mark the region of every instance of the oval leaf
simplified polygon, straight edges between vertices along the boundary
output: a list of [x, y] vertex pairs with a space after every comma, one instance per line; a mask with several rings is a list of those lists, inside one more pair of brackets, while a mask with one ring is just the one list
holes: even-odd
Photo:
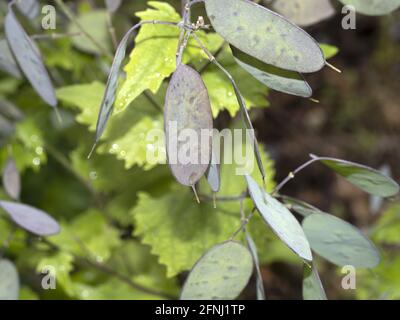
[[221, 35], [224, 39], [242, 51], [266, 63], [283, 69], [306, 73], [314, 72], [320, 70], [325, 64], [325, 60], [321, 50], [317, 42], [303, 30], [276, 13], [252, 2], [247, 0], [205, 0], [207, 14], [215, 31]]
[[19, 296], [19, 279], [18, 272], [13, 263], [8, 260], [2, 259], [0, 261], [0, 300], [17, 300]]
[[12, 199], [17, 200], [19, 199], [20, 195], [21, 187], [20, 176], [18, 170], [14, 161], [11, 157], [7, 162], [3, 173], [3, 186], [6, 192]]
[[7, 40], [1, 38], [0, 43], [0, 70], [1, 70], [16, 78], [21, 78], [21, 74], [17, 65], [7, 42]]
[[48, 236], [53, 235], [59, 233], [60, 229], [59, 224], [50, 216], [46, 213], [40, 210], [30, 206], [23, 204], [11, 202], [4, 201], [0, 201], [0, 205], [17, 225], [26, 230], [36, 235], [41, 236]]
[[252, 257], [248, 249], [239, 243], [233, 241], [217, 245], [205, 253], [203, 257], [198, 260], [189, 275], [183, 287], [181, 295], [181, 300], [231, 300], [237, 298], [247, 284], [251, 276], [253, 269], [253, 264]]
[[380, 256], [378, 251], [371, 241], [364, 236], [360, 231], [350, 224], [338, 218], [328, 214], [314, 214], [307, 217], [303, 222], [303, 227], [307, 237], [311, 245], [312, 250], [327, 260], [339, 266], [351, 265], [357, 268], [373, 268], [380, 262]]
[[339, 0], [345, 5], [350, 5], [354, 7], [357, 12], [367, 15], [372, 15], [372, 16], [389, 14], [400, 7], [400, 0]]
[[317, 270], [314, 264], [311, 269], [308, 265], [304, 265], [303, 289], [303, 300], [327, 300], [327, 298]]
[[390, 197], [399, 193], [399, 185], [392, 179], [384, 175], [379, 171], [369, 167], [355, 163], [343, 160], [331, 158], [320, 158], [321, 162], [353, 184], [365, 192], [378, 196], [385, 197]]
[[235, 61], [246, 71], [259, 81], [271, 89], [285, 93], [303, 97], [312, 97], [312, 90], [308, 83], [304, 79], [301, 74], [295, 72], [284, 70], [278, 68], [264, 63], [231, 46]]
[[284, 16], [297, 25], [302, 26], [309, 26], [317, 23], [323, 20], [327, 19], [335, 14], [335, 10], [329, 0], [293, 0], [289, 1], [285, 0], [276, 0], [273, 4], [273, 9]]
[[309, 244], [302, 228], [297, 220], [287, 208], [281, 203], [263, 190], [250, 176], [246, 176], [246, 178], [250, 195], [256, 207], [265, 221], [282, 241], [298, 255], [303, 259], [308, 261], [312, 261], [312, 256]]
[[45, 102], [54, 107], [57, 105], [57, 101], [52, 83], [43, 63], [42, 59], [36, 47], [16, 18], [10, 6], [5, 19], [5, 32], [8, 43], [17, 61], [19, 66], [30, 83], [35, 90], [42, 98]]
[[[206, 137], [202, 137], [202, 130], [206, 130], [211, 133], [213, 126], [211, 107], [208, 93], [199, 73], [190, 67], [181, 64], [174, 73], [169, 84], [166, 96], [164, 116], [165, 125], [166, 143], [168, 160], [171, 170], [177, 181], [186, 186], [193, 186], [204, 174], [207, 170], [211, 159], [211, 152], [212, 138], [211, 134]], [[185, 133], [192, 133], [189, 140]], [[186, 155], [189, 151], [189, 158], [186, 160]], [[184, 134], [185, 139], [181, 139]]]

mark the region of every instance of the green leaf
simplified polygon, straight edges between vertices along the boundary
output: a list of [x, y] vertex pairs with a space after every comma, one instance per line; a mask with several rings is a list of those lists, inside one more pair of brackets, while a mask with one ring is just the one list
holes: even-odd
[[236, 298], [246, 286], [249, 280], [253, 270], [253, 262], [252, 257], [248, 249], [239, 243], [230, 241], [222, 244], [217, 245], [209, 250], [205, 254], [195, 265], [189, 275], [183, 287], [181, 295], [181, 300], [232, 300]]
[[106, 218], [99, 212], [94, 209], [90, 209], [90, 210], [81, 214], [70, 223], [68, 224], [64, 223], [62, 226], [62, 232], [49, 240], [67, 252], [82, 256], [88, 256], [98, 262], [102, 262], [106, 261], [110, 258], [112, 250], [120, 245], [121, 241], [118, 232], [115, 228], [108, 224]]
[[[152, 253], [158, 256], [160, 263], [167, 266], [167, 275], [171, 277], [185, 270], [189, 270], [205, 251], [214, 245], [227, 240], [240, 225], [240, 202], [217, 202], [217, 209], [214, 209], [211, 202], [197, 204], [191, 191], [175, 184], [169, 191], [157, 197], [151, 196], [145, 193], [139, 193], [138, 203], [132, 211], [132, 215], [135, 226], [134, 235], [141, 237], [142, 243], [152, 246]], [[228, 154], [235, 154], [238, 161], [233, 164], [225, 164], [221, 166], [221, 183], [220, 196], [237, 196], [246, 189], [246, 182], [237, 174], [251, 173], [256, 165], [251, 147], [245, 153], [240, 140], [235, 138], [235, 149], [228, 149]], [[273, 177], [274, 173], [272, 163], [265, 152], [261, 152], [267, 175], [266, 181], [268, 190], [272, 190], [274, 186]], [[205, 193], [210, 191], [208, 184], [202, 180], [198, 190]], [[252, 225], [249, 230], [253, 233], [261, 228], [265, 229], [263, 225]], [[265, 244], [263, 236], [254, 239], [256, 243]], [[246, 209], [250, 210], [250, 201], [245, 201]], [[255, 174], [256, 179], [261, 183], [261, 177]], [[264, 235], [265, 231], [256, 233]], [[248, 156], [243, 158], [243, 153]]]
[[[98, 148], [98, 153], [103, 154], [110, 154], [125, 162], [126, 170], [135, 165], [141, 166], [148, 171], [157, 164], [148, 162], [147, 153], [149, 149], [159, 150], [160, 154], [159, 163], [165, 163], [165, 153], [164, 140], [160, 141], [147, 141], [146, 137], [148, 132], [155, 130], [162, 133], [163, 127], [163, 123], [160, 115], [146, 97], [142, 95], [138, 97], [126, 112], [112, 116], [108, 127], [103, 136], [104, 143]], [[57, 96], [65, 105], [77, 107], [80, 111], [76, 118], [78, 122], [87, 126], [93, 131], [95, 129], [98, 109], [101, 102], [104, 91], [104, 85], [98, 82], [92, 82], [94, 83], [69, 86], [63, 87], [57, 90]]]
[[0, 259], [0, 300], [17, 300], [19, 296], [19, 279], [18, 272], [14, 265], [10, 260]]
[[376, 16], [377, 15], [384, 15], [388, 14], [392, 12], [400, 7], [400, 0], [338, 0], [346, 5], [350, 5], [355, 7], [356, 11], [363, 14], [368, 15]]
[[337, 173], [342, 176], [351, 183], [366, 192], [377, 196], [386, 197], [390, 197], [399, 193], [399, 185], [392, 179], [384, 175], [380, 172], [376, 170], [366, 166], [344, 160], [329, 158], [320, 158], [321, 162]]
[[289, 1], [285, 0], [276, 0], [273, 4], [273, 9], [284, 16], [297, 25], [306, 27], [312, 25], [329, 18], [335, 14], [335, 9], [332, 5], [329, 0], [293, 0]]
[[379, 252], [369, 239], [364, 236], [361, 232], [350, 224], [336, 217], [326, 214], [312, 214], [303, 220], [303, 227], [307, 237], [309, 239], [312, 250], [327, 260], [339, 266], [351, 265], [357, 268], [372, 268], [379, 264], [380, 258]]
[[[88, 34], [99, 44], [106, 50], [111, 53], [112, 49], [108, 28], [107, 19], [107, 10], [92, 10], [82, 14], [77, 17], [77, 21]], [[72, 42], [75, 47], [85, 52], [95, 54], [100, 54], [103, 52], [85, 35], [81, 35], [72, 37]], [[80, 33], [81, 31], [75, 23], [76, 22], [71, 22], [68, 28], [68, 33], [74, 34], [76, 33]]]
[[320, 43], [320, 46], [322, 50], [326, 60], [332, 58], [338, 54], [339, 50], [337, 47], [328, 44], [324, 44]]
[[285, 244], [303, 259], [308, 261], [312, 261], [312, 256], [309, 244], [303, 231], [299, 223], [287, 208], [281, 203], [263, 190], [250, 176], [246, 176], [246, 178], [250, 195], [256, 207], [265, 221]]
[[[126, 73], [126, 79], [122, 84], [118, 93], [115, 105], [115, 111], [119, 112], [127, 108], [130, 103], [147, 89], [156, 94], [164, 79], [170, 76], [176, 67], [175, 55], [178, 45], [179, 29], [173, 26], [147, 24], [142, 26], [135, 40], [135, 47], [130, 56], [130, 60], [124, 69]], [[164, 2], [151, 1], [147, 4], [156, 9], [149, 9], [135, 14], [142, 20], [155, 20], [176, 22], [180, 22], [180, 17], [173, 7]]]
[[[210, 162], [211, 158], [212, 136], [213, 122], [210, 103], [207, 90], [198, 72], [192, 68], [185, 65], [181, 64], [174, 73], [169, 84], [166, 97], [164, 115], [164, 121], [166, 145], [169, 165], [171, 170], [177, 181], [183, 185], [190, 186], [194, 186], [206, 172]], [[195, 138], [199, 141], [195, 141], [184, 133], [185, 129], [195, 133]], [[211, 134], [205, 138], [201, 135], [205, 132]], [[189, 152], [189, 160], [185, 155]], [[185, 136], [185, 140], [181, 141], [182, 136]]]
[[326, 64], [321, 50], [315, 40], [304, 31], [281, 16], [261, 6], [247, 0], [205, 0], [207, 14], [215, 31], [221, 35], [228, 42], [240, 50], [266, 63], [283, 69], [306, 73], [314, 72], [320, 70]]
[[316, 268], [314, 264], [311, 268], [305, 264], [304, 266], [303, 289], [303, 300], [327, 300], [326, 295]]
[[275, 90], [286, 93], [304, 97], [312, 97], [312, 90], [308, 83], [304, 79], [301, 74], [298, 73], [280, 69], [270, 65], [268, 65], [248, 55], [233, 47], [231, 47], [235, 60], [239, 65], [256, 79], [268, 87]]
[[400, 243], [400, 203], [394, 203], [384, 212], [375, 226], [372, 234], [373, 240], [379, 243], [396, 245]]
[[37, 265], [36, 269], [37, 273], [41, 274], [43, 272], [50, 272], [50, 275], [56, 279], [57, 283], [68, 295], [73, 296], [75, 295], [74, 285], [71, 279], [70, 274], [73, 269], [73, 263], [74, 259], [72, 255], [64, 251], [65, 252], [58, 252], [52, 255], [49, 255], [40, 259]]

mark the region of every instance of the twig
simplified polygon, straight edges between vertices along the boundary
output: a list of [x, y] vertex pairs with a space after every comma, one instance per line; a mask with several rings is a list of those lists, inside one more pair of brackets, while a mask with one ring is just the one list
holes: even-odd
[[12, 228], [9, 234], [2, 244], [2, 245], [0, 249], [0, 260], [3, 257], [6, 250], [9, 246], [9, 245], [13, 238], [15, 234], [16, 228], [15, 226], [12, 226]]
[[116, 50], [118, 46], [118, 42], [115, 29], [113, 23], [112, 18], [113, 20], [113, 14], [111, 11], [107, 10], [107, 20], [108, 30], [110, 34], [113, 43], [114, 49], [115, 50]]
[[219, 202], [231, 202], [240, 201], [249, 197], [247, 192], [243, 192], [243, 193], [237, 196], [229, 196], [215, 197], [215, 198], [212, 196], [201, 194], [199, 194], [199, 198], [205, 201], [210, 201], [208, 202], [214, 201], [214, 199]]
[[242, 223], [238, 229], [234, 232], [230, 238], [230, 240], [233, 240], [240, 232], [244, 230], [247, 225], [250, 221], [252, 217], [253, 217], [256, 210], [256, 208], [254, 207], [249, 215], [245, 218], [243, 219], [242, 217]]
[[276, 194], [290, 181], [295, 178], [296, 175], [301, 171], [307, 167], [315, 162], [319, 161], [322, 158], [314, 157], [312, 159], [303, 164], [295, 170], [289, 173], [287, 177], [280, 183], [278, 185], [275, 189], [272, 194]]
[[107, 49], [89, 34], [83, 27], [70, 9], [63, 1], [64, 0], [55, 0], [55, 1], [60, 8], [68, 18], [71, 22], [73, 22], [84, 35], [106, 56], [111, 59], [114, 57], [109, 53]]

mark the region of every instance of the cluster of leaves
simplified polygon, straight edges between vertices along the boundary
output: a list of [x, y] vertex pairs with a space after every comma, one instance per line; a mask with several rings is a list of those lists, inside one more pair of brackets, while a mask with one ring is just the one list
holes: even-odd
[[[273, 164], [263, 147], [255, 143], [255, 163], [261, 174], [248, 172], [246, 179], [235, 175], [236, 165], [171, 168], [178, 181], [187, 186], [197, 186], [202, 203], [197, 205], [190, 191], [175, 183], [165, 166], [147, 162], [146, 150], [160, 146], [146, 141], [146, 133], [163, 127], [162, 108], [165, 99], [165, 118], [175, 117], [173, 110], [180, 107], [188, 114], [196, 110], [204, 116], [194, 129], [209, 128], [222, 110], [226, 110], [234, 118], [240, 109], [246, 128], [252, 128], [248, 107], [267, 105], [265, 86], [275, 90], [308, 98], [312, 96], [312, 90], [301, 74], [319, 71], [335, 50], [328, 46], [322, 47], [304, 31], [273, 11], [244, 0], [205, 0], [205, 11], [215, 32], [210, 32], [200, 19], [196, 25], [190, 22], [190, 1], [182, 16], [167, 2], [150, 1], [144, 11], [135, 10], [139, 23], [132, 27], [119, 42], [111, 68], [107, 68], [113, 49], [110, 22], [122, 1], [106, 1], [107, 10], [93, 9], [85, 2], [77, 6], [78, 17], [60, 0], [55, 1], [71, 21], [60, 26], [70, 36], [36, 44], [25, 30], [35, 30], [38, 11], [30, 7], [39, 5], [38, 1], [11, 1], [5, 12], [4, 28], [6, 39], [1, 41], [0, 67], [9, 74], [0, 84], [2, 121], [8, 125], [2, 137], [1, 159], [14, 158], [16, 163], [8, 161], [5, 170], [3, 188], [10, 197], [19, 199], [18, 172], [24, 174], [21, 198], [50, 212], [60, 221], [61, 233], [44, 241], [32, 235], [45, 236], [58, 231], [58, 224], [42, 211], [21, 204], [2, 201], [1, 206], [8, 214], [0, 223], [0, 240], [9, 259], [0, 261], [0, 280], [0, 297], [8, 298], [61, 297], [85, 299], [120, 298], [138, 299], [176, 297], [180, 290], [177, 275], [192, 268], [181, 293], [183, 299], [235, 299], [248, 283], [255, 264], [257, 268], [257, 295], [261, 300], [265, 297], [258, 265], [278, 258], [305, 264], [304, 299], [325, 298], [310, 250], [338, 265], [350, 264], [363, 268], [372, 268], [379, 262], [379, 254], [370, 241], [346, 222], [324, 213], [298, 200], [282, 196], [278, 192], [288, 180], [275, 187]], [[398, 184], [371, 168], [341, 160], [314, 156], [308, 164], [319, 162], [332, 169], [363, 190], [382, 197], [398, 194]], [[39, 290], [35, 280], [24, 280], [22, 290], [18, 291], [18, 275], [11, 259], [20, 271], [39, 274], [50, 265], [57, 278], [57, 292]], [[33, 107], [30, 101], [36, 100], [34, 91], [56, 111], [59, 103], [65, 108], [60, 110], [61, 123], [38, 101]], [[131, 35], [138, 30], [134, 47], [124, 68], [125, 78], [119, 76]], [[210, 189], [222, 196], [240, 201], [219, 202], [216, 209], [210, 200]], [[46, 190], [36, 190], [34, 195], [24, 194], [24, 183], [34, 185], [47, 184]], [[86, 159], [95, 129], [98, 147], [92, 159]], [[288, 208], [306, 217], [302, 226]], [[51, 168], [63, 168], [64, 175], [50, 176]], [[126, 30], [129, 20], [121, 14], [122, 28]], [[357, 1], [351, 1], [362, 13], [364, 5]], [[31, 168], [38, 170], [42, 166], [41, 176], [32, 175]], [[22, 75], [31, 83], [33, 90], [21, 80]], [[160, 151], [165, 157], [168, 150], [162, 144]], [[29, 232], [14, 230], [14, 223]], [[203, 96], [190, 103], [192, 94]], [[45, 167], [47, 153], [52, 161]], [[50, 77], [58, 82], [55, 90]], [[233, 240], [246, 240], [247, 246]], [[208, 169], [208, 184], [203, 177]], [[241, 144], [230, 151], [241, 150]], [[176, 101], [186, 101], [179, 107]]]

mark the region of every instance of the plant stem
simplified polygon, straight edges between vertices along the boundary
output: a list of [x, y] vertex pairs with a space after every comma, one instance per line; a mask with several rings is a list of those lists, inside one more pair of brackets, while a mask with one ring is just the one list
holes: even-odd
[[60, 8], [68, 18], [71, 22], [73, 22], [84, 35], [106, 56], [110, 59], [114, 58], [113, 57], [104, 47], [85, 30], [69, 7], [62, 1], [64, 0], [55, 0], [55, 1]]
[[30, 36], [31, 39], [36, 40], [58, 39], [68, 37], [80, 36], [83, 34], [80, 32], [76, 32], [72, 33], [58, 33], [40, 34], [35, 34]]
[[112, 12], [108, 10], [107, 13], [107, 20], [108, 30], [110, 34], [113, 43], [114, 49], [115, 50], [116, 50], [118, 46], [118, 42], [115, 29], [113, 23], [113, 14]]
[[[250, 221], [252, 217], [253, 217], [256, 210], [255, 206], [247, 217], [243, 219], [242, 217], [241, 221], [242, 219], [242, 224], [240, 226], [233, 234], [230, 238], [231, 241], [242, 231], [246, 228], [247, 225]], [[243, 210], [241, 210], [241, 214], [243, 214]]]
[[289, 173], [287, 177], [280, 183], [278, 185], [275, 189], [272, 194], [276, 194], [290, 181], [295, 178], [296, 175], [301, 171], [310, 165], [320, 160], [321, 159], [317, 157], [313, 157], [312, 159], [303, 164], [295, 170]]

